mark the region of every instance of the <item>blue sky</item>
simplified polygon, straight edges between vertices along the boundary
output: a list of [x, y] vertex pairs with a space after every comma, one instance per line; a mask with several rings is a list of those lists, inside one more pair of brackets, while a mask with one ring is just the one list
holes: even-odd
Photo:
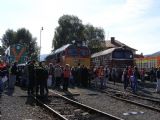
[[52, 41], [54, 34], [55, 27], [59, 26], [58, 25], [58, 20], [63, 14], [76, 15], [83, 21], [83, 25], [89, 23], [96, 27], [102, 27], [105, 31], [106, 36], [106, 40], [113, 36], [118, 40], [138, 50], [137, 53], [150, 54], [160, 50], [160, 12], [159, 14], [160, 8], [160, 0], [0, 0], [0, 17], [1, 15], [0, 24], [0, 39], [7, 29], [12, 29], [16, 31], [17, 29], [25, 27], [27, 29], [32, 33], [33, 37], [37, 37], [38, 46], [39, 44], [40, 33], [40, 29], [43, 25], [44, 29], [42, 32], [42, 49], [41, 53], [43, 54], [50, 53]]

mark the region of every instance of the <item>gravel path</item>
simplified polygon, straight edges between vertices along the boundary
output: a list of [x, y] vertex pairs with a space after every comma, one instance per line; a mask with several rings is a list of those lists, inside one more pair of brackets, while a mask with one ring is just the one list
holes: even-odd
[[16, 87], [14, 92], [12, 96], [8, 96], [8, 95], [4, 93], [1, 98], [0, 101], [1, 102], [0, 106], [0, 110], [2, 115], [1, 114], [0, 120], [59, 120], [57, 119], [51, 115], [48, 115], [48, 114], [45, 110], [40, 107], [35, 105], [34, 101], [30, 98], [25, 95], [27, 95], [26, 92], [21, 90], [20, 88]]
[[[71, 93], [76, 94], [73, 98], [80, 102], [88, 105], [95, 108], [103, 111], [114, 115], [125, 119], [128, 120], [158, 120], [160, 117], [160, 116], [159, 112], [157, 112], [141, 107], [131, 104], [117, 100], [107, 96], [106, 94], [100, 93], [92, 90], [84, 89], [74, 88], [76, 89], [69, 89], [70, 95]], [[133, 115], [134, 113], [135, 112], [139, 112], [139, 114]], [[64, 95], [66, 94], [62, 92], [58, 92], [60, 93]], [[126, 114], [129, 113], [130, 115], [122, 115], [126, 113]], [[130, 112], [134, 112], [132, 114], [130, 114]]]

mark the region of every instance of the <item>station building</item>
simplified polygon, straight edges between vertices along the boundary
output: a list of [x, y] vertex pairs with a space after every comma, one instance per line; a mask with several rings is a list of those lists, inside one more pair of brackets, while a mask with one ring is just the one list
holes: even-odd
[[129, 46], [115, 39], [115, 37], [111, 37], [111, 39], [110, 40], [106, 40], [105, 42], [106, 48], [106, 50], [96, 53], [92, 54], [91, 57], [91, 61], [94, 66], [96, 65], [97, 66], [101, 65], [105, 66], [116, 67], [123, 68], [129, 65], [134, 65], [134, 57], [136, 54], [137, 49], [136, 51], [136, 49]]

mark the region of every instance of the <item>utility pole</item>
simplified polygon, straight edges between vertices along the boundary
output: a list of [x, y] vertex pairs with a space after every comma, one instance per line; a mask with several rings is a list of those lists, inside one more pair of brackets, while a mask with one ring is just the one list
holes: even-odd
[[40, 62], [41, 50], [41, 32], [43, 31], [43, 27], [41, 27], [40, 32], [40, 49], [39, 56], [39, 60]]

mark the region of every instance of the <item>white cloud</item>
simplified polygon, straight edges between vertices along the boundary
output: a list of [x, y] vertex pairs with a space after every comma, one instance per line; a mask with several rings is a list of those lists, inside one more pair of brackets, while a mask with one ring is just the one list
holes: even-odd
[[135, 14], [135, 16], [143, 14], [146, 10], [152, 6], [153, 2], [152, 0], [127, 0], [127, 1], [124, 7], [124, 12], [128, 13], [127, 14], [132, 16], [133, 15], [134, 16]]
[[151, 7], [153, 3], [152, 0], [125, 0], [127, 1], [123, 4], [114, 4], [106, 7], [102, 9], [101, 8], [101, 12], [96, 14], [89, 19], [92, 23], [97, 25], [109, 27], [112, 26], [126, 24], [126, 22], [132, 21], [136, 19], [142, 15], [145, 14], [146, 10]]
[[113, 14], [108, 17], [109, 16], [104, 16], [107, 18], [105, 19], [101, 23], [102, 25], [108, 24], [105, 26], [106, 30], [109, 28], [108, 30], [109, 32], [109, 36], [114, 36], [119, 40], [132, 47], [138, 50], [138, 53], [144, 52], [143, 53], [147, 54], [155, 52], [159, 50], [159, 48], [157, 44], [158, 40], [158, 37], [160, 33], [156, 33], [158, 32], [160, 17], [154, 17], [148, 18], [150, 17], [144, 17], [153, 6], [153, 2], [150, 0], [140, 0], [142, 1], [136, 0], [129, 0], [123, 5], [118, 6], [120, 7], [115, 7], [114, 11], [117, 11], [115, 12], [111, 12], [115, 14]]

